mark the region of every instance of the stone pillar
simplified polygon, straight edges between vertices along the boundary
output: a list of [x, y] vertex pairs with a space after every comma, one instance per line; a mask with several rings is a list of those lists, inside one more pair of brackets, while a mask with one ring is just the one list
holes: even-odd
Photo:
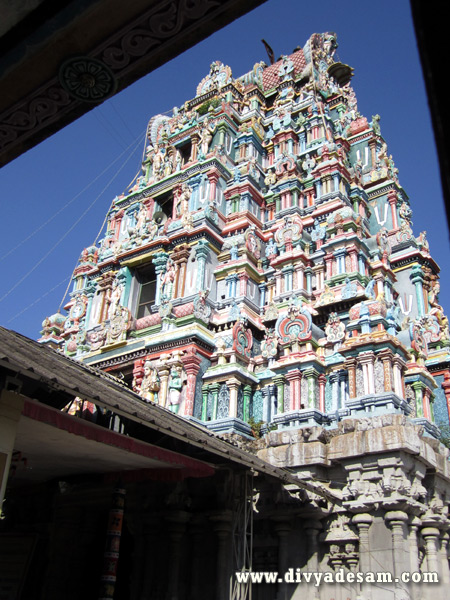
[[322, 524], [320, 521], [312, 519], [306, 523], [305, 531], [307, 536], [307, 545], [310, 557], [308, 561], [308, 571], [315, 572], [319, 571], [319, 563], [318, 559], [319, 545], [319, 534], [322, 529]]
[[[288, 536], [291, 530], [291, 519], [281, 515], [271, 518], [274, 522], [274, 528], [278, 536], [278, 572], [283, 579], [284, 574], [290, 566], [288, 563], [289, 561], [288, 540]], [[278, 587], [276, 600], [288, 600], [290, 597], [287, 587], [288, 584], [284, 580], [278, 583]]]
[[142, 534], [142, 544], [144, 548], [142, 559], [142, 577], [140, 589], [140, 595], [136, 595], [136, 598], [143, 599], [151, 597], [151, 593], [156, 579], [155, 558], [157, 551], [158, 530], [161, 519], [155, 515], [151, 515], [144, 513], [137, 524], [135, 519], [133, 525], [135, 539], [139, 539], [137, 528], [139, 527]]
[[404, 596], [404, 591], [410, 588], [401, 582], [401, 574], [408, 571], [409, 567], [409, 549], [406, 548], [408, 515], [402, 511], [390, 511], [385, 514], [385, 519], [392, 531], [392, 559], [394, 580], [399, 579], [395, 584], [395, 597], [400, 598]]
[[203, 556], [204, 551], [205, 529], [205, 525], [206, 525], [200, 515], [195, 515], [189, 523], [190, 546], [189, 546], [191, 557], [190, 593], [190, 598], [200, 598], [203, 588], [203, 578], [202, 573], [204, 565]]
[[[359, 571], [365, 573], [372, 571], [371, 558], [371, 554], [369, 538], [369, 530], [374, 518], [369, 513], [362, 513], [354, 516], [352, 522], [358, 527], [359, 541]], [[366, 585], [362, 584], [361, 589], [362, 596], [367, 600], [371, 597], [370, 589], [370, 584]]]
[[231, 556], [230, 547], [232, 523], [231, 513], [228, 511], [223, 511], [225, 512], [209, 517], [213, 523], [213, 527], [218, 539], [217, 556], [217, 569], [216, 576], [217, 584], [215, 600], [228, 600], [230, 595], [230, 581], [231, 573], [230, 554]]
[[439, 539], [440, 535], [439, 528], [430, 526], [422, 528], [421, 533], [425, 543], [425, 551], [427, 563], [427, 571], [441, 574], [441, 561]]
[[200, 356], [196, 354], [196, 348], [191, 348], [188, 352], [181, 357], [181, 361], [186, 372], [187, 377], [185, 393], [184, 414], [186, 416], [192, 416], [194, 411], [195, 392], [196, 384], [196, 379], [200, 369], [201, 360], [202, 360]]
[[410, 561], [410, 568], [412, 573], [419, 571], [419, 556], [418, 543], [417, 536], [418, 530], [421, 524], [421, 520], [417, 517], [412, 517], [410, 523], [409, 541]]
[[443, 532], [441, 541], [440, 554], [441, 561], [442, 565], [441, 570], [441, 582], [448, 585], [450, 582], [450, 574], [448, 552], [449, 536], [449, 532]]
[[170, 575], [168, 583], [168, 600], [177, 600], [181, 597], [179, 591], [180, 579], [181, 553], [182, 555], [181, 541], [186, 529], [186, 524], [189, 520], [190, 516], [187, 512], [179, 510], [174, 510], [166, 516], [167, 526], [170, 548]]

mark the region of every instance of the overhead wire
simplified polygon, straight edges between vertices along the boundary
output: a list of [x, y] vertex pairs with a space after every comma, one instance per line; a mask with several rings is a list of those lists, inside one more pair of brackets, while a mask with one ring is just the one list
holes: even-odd
[[[80, 222], [84, 217], [93, 207], [106, 190], [116, 178], [134, 154], [138, 147], [136, 144], [136, 148], [130, 153], [128, 157], [102, 190], [71, 226], [47, 252], [35, 263], [33, 267], [26, 272], [0, 299], [0, 303], [7, 298], [21, 283], [27, 279], [29, 275], [35, 271], [44, 261], [60, 244]], [[143, 136], [142, 132], [139, 137], [139, 143]]]
[[117, 162], [122, 158], [125, 153], [129, 151], [132, 146], [143, 136], [140, 133], [139, 136], [132, 141], [124, 151], [105, 167], [105, 169], [99, 174], [86, 186], [62, 207], [55, 212], [52, 216], [39, 226], [31, 233], [12, 248], [9, 249], [4, 255], [0, 256], [0, 262], [2, 261], [13, 253], [19, 248], [50, 223], [84, 193], [99, 179]]
[[[105, 215], [104, 219], [96, 237], [92, 245], [95, 246], [103, 230], [108, 218], [109, 213], [113, 205], [114, 199], [111, 203], [109, 208]], [[73, 274], [78, 263], [77, 261], [71, 275], [67, 286], [58, 309], [58, 312], [60, 312], [65, 299], [68, 293], [69, 288], [72, 280]], [[129, 188], [138, 176], [140, 171], [138, 170], [136, 174], [129, 184], [124, 188], [124, 191], [129, 189]], [[145, 155], [146, 138], [146, 134], [147, 130], [146, 128], [144, 136], [144, 153]], [[142, 134], [138, 137], [141, 138]]]
[[7, 321], [8, 325], [10, 323], [27, 311], [35, 305], [37, 304], [44, 298], [50, 294], [68, 280], [71, 280], [72, 276], [67, 276], [53, 287], [49, 290], [48, 290], [38, 298], [34, 300], [34, 301], [17, 313]]
[[115, 127], [111, 122], [106, 116], [106, 115], [98, 110], [95, 110], [93, 114], [97, 120], [100, 124], [119, 145], [123, 148], [125, 147], [125, 143], [121, 135]]

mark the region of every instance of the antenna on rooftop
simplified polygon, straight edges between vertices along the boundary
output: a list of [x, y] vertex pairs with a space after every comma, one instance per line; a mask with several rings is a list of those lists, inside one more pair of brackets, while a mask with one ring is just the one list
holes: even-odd
[[275, 58], [273, 50], [267, 42], [263, 39], [261, 40], [264, 45], [268, 55], [271, 66], [275, 61]]

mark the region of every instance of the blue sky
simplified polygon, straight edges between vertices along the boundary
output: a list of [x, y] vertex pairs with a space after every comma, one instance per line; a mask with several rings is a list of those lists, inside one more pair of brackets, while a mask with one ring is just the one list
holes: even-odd
[[369, 119], [379, 113], [382, 133], [399, 171], [399, 179], [411, 201], [415, 236], [427, 229], [431, 254], [442, 269], [440, 303], [449, 310], [450, 283], [448, 275], [449, 241], [435, 145], [408, 0], [381, 0], [371, 5], [354, 0], [324, 0], [314, 4], [298, 0], [270, 0], [263, 5], [142, 79], [2, 169], [0, 173], [0, 197], [3, 225], [0, 240], [0, 324], [34, 338], [38, 337], [43, 319], [58, 309], [81, 251], [96, 239], [112, 199], [126, 189], [140, 168], [146, 125], [153, 115], [166, 112], [194, 97], [197, 84], [206, 75], [213, 59], [230, 65], [235, 78], [247, 72], [258, 62], [268, 58], [260, 39], [265, 39], [272, 47], [277, 58], [304, 44], [313, 32], [336, 31], [338, 40], [337, 59], [352, 66], [355, 72], [352, 84], [357, 95], [359, 111]]

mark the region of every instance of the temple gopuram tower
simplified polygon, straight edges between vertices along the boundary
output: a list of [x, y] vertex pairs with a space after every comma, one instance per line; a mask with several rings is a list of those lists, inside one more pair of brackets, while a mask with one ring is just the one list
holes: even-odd
[[115, 198], [107, 217], [107, 228], [101, 243], [84, 249], [73, 275], [73, 286], [65, 317], [58, 313], [44, 320], [41, 342], [60, 348], [65, 354], [121, 377], [143, 398], [220, 433], [237, 433], [250, 437], [259, 432], [318, 426], [331, 430], [344, 420], [396, 414], [424, 427], [426, 435], [439, 438], [439, 427], [448, 426], [450, 399], [450, 340], [448, 320], [439, 303], [439, 268], [431, 256], [425, 232], [414, 233], [410, 203], [380, 128], [380, 116], [362, 117], [351, 84], [352, 68], [334, 60], [337, 45], [334, 33], [313, 34], [304, 47], [270, 65], [258, 62], [249, 73], [235, 79], [229, 67], [216, 60], [198, 86], [195, 97], [173, 111], [172, 116], [156, 115], [149, 121], [142, 173], [128, 193]]

